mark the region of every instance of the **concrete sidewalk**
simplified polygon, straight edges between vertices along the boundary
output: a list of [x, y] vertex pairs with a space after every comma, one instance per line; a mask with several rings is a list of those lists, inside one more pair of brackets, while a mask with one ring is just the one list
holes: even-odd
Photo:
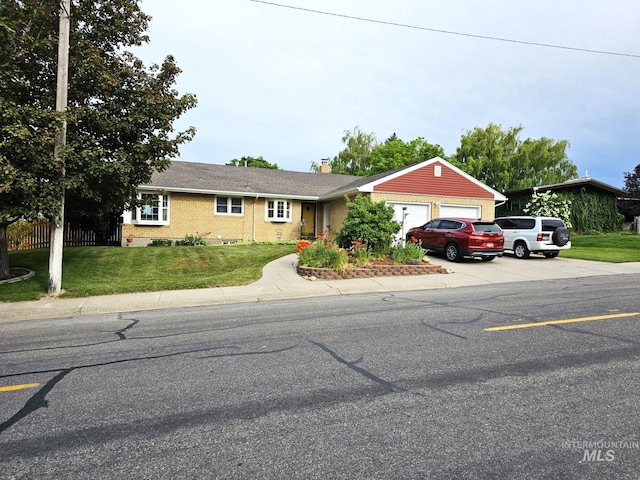
[[525, 261], [506, 256], [488, 263], [473, 261], [450, 263], [439, 257], [430, 257], [431, 261], [450, 269], [454, 273], [322, 281], [309, 281], [299, 276], [295, 269], [297, 255], [293, 254], [281, 258], [266, 265], [261, 279], [247, 286], [222, 287], [201, 289], [135, 293], [79, 298], [59, 298], [47, 297], [37, 301], [0, 303], [0, 322], [5, 321], [61, 317], [107, 313], [248, 302], [253, 302], [321, 296], [444, 288], [537, 280], [560, 279], [603, 275], [640, 274], [640, 262], [616, 264], [559, 258], [551, 259], [533, 256]]

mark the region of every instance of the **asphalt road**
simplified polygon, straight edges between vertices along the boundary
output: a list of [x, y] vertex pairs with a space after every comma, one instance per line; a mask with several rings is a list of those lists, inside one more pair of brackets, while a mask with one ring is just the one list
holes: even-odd
[[[103, 315], [0, 324], [0, 478], [95, 479], [295, 478], [396, 479], [640, 478], [640, 374], [640, 306], [638, 274], [446, 289], [344, 296]], [[504, 330], [485, 329], [543, 322], [549, 324]]]

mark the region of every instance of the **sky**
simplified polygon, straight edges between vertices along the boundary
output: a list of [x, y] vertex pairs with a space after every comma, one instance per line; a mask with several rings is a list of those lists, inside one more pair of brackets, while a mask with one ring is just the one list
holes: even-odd
[[579, 177], [587, 176], [622, 189], [625, 175], [640, 163], [640, 4], [635, 0], [458, 0], [283, 0], [276, 2], [296, 9], [249, 0], [141, 0], [141, 9], [152, 17], [149, 30], [151, 43], [133, 52], [149, 66], [172, 54], [183, 71], [177, 81], [178, 92], [196, 94], [199, 104], [175, 123], [177, 131], [193, 125], [198, 131], [193, 141], [181, 147], [180, 160], [219, 164], [244, 156], [261, 157], [285, 170], [309, 172], [311, 163], [335, 156], [343, 147], [343, 133], [357, 127], [382, 142], [394, 133], [405, 142], [420, 137], [442, 146], [447, 155], [454, 154], [465, 132], [494, 123], [506, 129], [522, 125], [521, 140], [545, 138], [569, 141], [568, 158], [578, 167]]

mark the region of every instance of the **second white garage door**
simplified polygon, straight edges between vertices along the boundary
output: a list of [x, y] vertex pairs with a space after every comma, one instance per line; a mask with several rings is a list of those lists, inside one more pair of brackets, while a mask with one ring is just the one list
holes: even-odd
[[477, 219], [481, 218], [481, 206], [455, 205], [440, 205], [440, 217], [457, 217], [464, 218]]

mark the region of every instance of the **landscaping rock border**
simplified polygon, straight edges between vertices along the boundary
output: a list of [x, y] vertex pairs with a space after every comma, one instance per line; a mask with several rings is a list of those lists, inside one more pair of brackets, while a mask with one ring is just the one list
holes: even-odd
[[0, 280], [0, 284], [15, 283], [35, 276], [35, 272], [29, 269], [23, 268], [21, 267], [9, 268], [10, 277], [2, 280]]
[[439, 265], [428, 264], [414, 265], [396, 264], [398, 265], [372, 265], [361, 267], [356, 267], [348, 269], [343, 272], [339, 272], [331, 269], [297, 266], [297, 270], [298, 274], [305, 278], [315, 280], [334, 280], [343, 279], [366, 278], [386, 276], [422, 275], [436, 273], [449, 273]]

